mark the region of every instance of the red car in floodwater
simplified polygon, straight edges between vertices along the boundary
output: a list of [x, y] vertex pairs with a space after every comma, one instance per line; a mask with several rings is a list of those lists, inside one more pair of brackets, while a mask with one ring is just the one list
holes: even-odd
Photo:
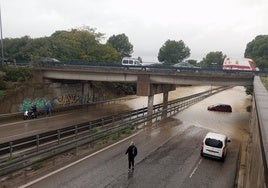
[[217, 105], [212, 105], [208, 106], [207, 110], [208, 109], [210, 111], [215, 111], [228, 112], [232, 112], [232, 107], [230, 105], [226, 104], [215, 104]]

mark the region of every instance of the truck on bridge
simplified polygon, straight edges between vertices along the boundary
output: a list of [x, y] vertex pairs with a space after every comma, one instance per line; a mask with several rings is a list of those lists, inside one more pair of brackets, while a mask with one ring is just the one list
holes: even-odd
[[228, 57], [227, 56], [224, 60], [223, 65], [223, 69], [226, 70], [245, 70], [252, 71], [256, 72], [254, 71], [259, 71], [258, 66], [257, 68], [253, 60], [248, 58], [244, 58], [236, 59]]

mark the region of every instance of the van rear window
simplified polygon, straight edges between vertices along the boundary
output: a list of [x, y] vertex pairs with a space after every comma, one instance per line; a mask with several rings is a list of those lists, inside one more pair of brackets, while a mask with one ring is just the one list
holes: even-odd
[[219, 148], [222, 148], [223, 146], [223, 145], [222, 141], [214, 139], [208, 138], [205, 140], [205, 144], [208, 146]]

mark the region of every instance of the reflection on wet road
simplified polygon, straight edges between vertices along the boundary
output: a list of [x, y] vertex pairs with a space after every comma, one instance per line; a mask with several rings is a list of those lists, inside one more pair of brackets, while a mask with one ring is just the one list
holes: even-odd
[[[94, 106], [90, 106], [86, 108], [71, 111], [64, 114], [54, 114], [50, 117], [39, 118], [32, 120], [23, 120], [5, 124], [0, 125], [0, 143], [7, 141], [15, 140], [15, 139], [28, 136], [37, 134], [65, 127], [70, 126], [92, 120], [98, 119], [102, 117], [120, 113], [123, 112], [137, 109], [147, 107], [148, 101], [148, 97], [136, 97], [136, 99], [129, 100], [116, 103]], [[171, 100], [201, 92], [210, 89], [206, 85], [201, 87], [179, 87], [176, 91], [170, 92], [169, 96], [169, 100]], [[154, 104], [162, 103], [163, 98], [161, 93], [157, 95], [155, 95]]]
[[[135, 142], [138, 149], [135, 170], [129, 175], [127, 168], [127, 158], [124, 153], [129, 144], [130, 140], [118, 144], [83, 161], [57, 173], [41, 180], [30, 187], [116, 187], [182, 187], [186, 188], [197, 187], [211, 188], [215, 187], [224, 188], [229, 188], [234, 186], [240, 146], [245, 144], [248, 134], [249, 114], [246, 110], [246, 106], [250, 104], [250, 97], [246, 96], [243, 87], [236, 87], [222, 92], [204, 100], [165, 120], [153, 128], [146, 129], [131, 139]], [[201, 142], [205, 134], [210, 130], [227, 134], [232, 140], [229, 146], [227, 156], [224, 163], [218, 161], [200, 157], [200, 152]], [[226, 103], [232, 105], [233, 109], [232, 113], [215, 112], [207, 111], [207, 106], [215, 103]], [[129, 107], [134, 108], [139, 105], [143, 105], [143, 99], [138, 104], [137, 100], [126, 102]], [[182, 97], [183, 92], [174, 92], [172, 96]]]

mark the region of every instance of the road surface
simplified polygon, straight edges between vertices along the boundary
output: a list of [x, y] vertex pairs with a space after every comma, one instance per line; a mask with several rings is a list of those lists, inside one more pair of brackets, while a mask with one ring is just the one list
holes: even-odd
[[[249, 97], [245, 95], [243, 88], [237, 87], [213, 96], [183, 111], [159, 124], [152, 128], [145, 129], [132, 137], [104, 150], [88, 156], [80, 161], [53, 172], [31, 182], [26, 182], [22, 187], [98, 187], [190, 187], [204, 187], [208, 188], [212, 187], [225, 188], [234, 187], [237, 171], [239, 164], [239, 153], [245, 144], [248, 132], [249, 113], [245, 111], [246, 106], [250, 101]], [[232, 139], [228, 149], [227, 157], [224, 163], [219, 161], [200, 157], [200, 152], [201, 142], [205, 134], [210, 130], [225, 133]], [[124, 154], [129, 144], [133, 140], [138, 148], [138, 154], [134, 171], [129, 173], [128, 169], [127, 156]], [[206, 111], [208, 105], [219, 101], [233, 105], [233, 113], [225, 113]]]

